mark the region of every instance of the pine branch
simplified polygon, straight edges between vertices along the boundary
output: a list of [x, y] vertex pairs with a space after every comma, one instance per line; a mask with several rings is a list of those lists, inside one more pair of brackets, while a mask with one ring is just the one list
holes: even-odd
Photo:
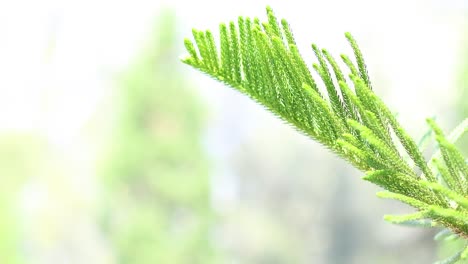
[[[353, 49], [356, 65], [347, 55], [341, 55], [342, 60], [349, 70], [348, 78], [329, 51], [312, 44], [312, 49], [318, 62], [311, 65], [323, 82], [326, 93], [322, 93], [308, 66], [298, 51], [290, 26], [283, 18], [279, 24], [271, 8], [267, 7], [267, 21], [262, 22], [257, 18], [239, 17], [237, 23], [221, 24], [219, 29], [220, 47], [216, 47], [212, 32], [193, 30], [195, 45], [187, 38], [184, 42], [189, 55], [181, 61], [248, 96], [304, 134], [317, 141], [365, 173], [364, 179], [380, 186], [387, 191], [378, 193], [379, 197], [399, 200], [414, 207], [417, 212], [402, 216], [386, 216], [385, 219], [393, 223], [430, 227], [441, 226], [461, 238], [468, 238], [468, 182], [468, 163], [453, 143], [468, 129], [468, 118], [447, 138], [433, 119], [427, 119], [430, 129], [418, 144], [413, 140], [384, 103], [374, 92], [362, 54], [354, 38], [348, 33], [344, 34]], [[429, 163], [424, 158], [422, 152], [434, 133], [439, 148]], [[466, 250], [440, 263], [451, 263], [468, 256]], [[399, 150], [402, 145], [405, 151]]]

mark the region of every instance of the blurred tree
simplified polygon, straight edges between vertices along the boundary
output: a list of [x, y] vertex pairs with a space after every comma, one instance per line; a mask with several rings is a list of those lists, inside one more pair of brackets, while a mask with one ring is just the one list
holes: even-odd
[[179, 73], [179, 62], [173, 59], [178, 53], [174, 32], [177, 32], [174, 13], [167, 11], [161, 12], [157, 29], [153, 34], [155, 38], [123, 76], [119, 82], [117, 114], [111, 135], [107, 161], [103, 163], [104, 175], [103, 179], [106, 201], [102, 222], [103, 227], [110, 240], [117, 259], [117, 263], [211, 263], [215, 261], [216, 255], [211, 242], [211, 225], [213, 216], [210, 206], [209, 172], [208, 165], [200, 143], [203, 126], [201, 108], [193, 91], [189, 89], [186, 79]]

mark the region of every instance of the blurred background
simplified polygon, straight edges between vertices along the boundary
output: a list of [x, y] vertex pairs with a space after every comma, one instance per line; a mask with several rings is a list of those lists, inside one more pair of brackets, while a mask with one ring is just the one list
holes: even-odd
[[[98, 1], [20, 0], [0, 1], [0, 264], [135, 263], [252, 263], [271, 264], [294, 263], [431, 263], [454, 249], [433, 242], [434, 232], [391, 225], [383, 221], [382, 214], [411, 212], [409, 208], [395, 202], [375, 198], [378, 188], [360, 179], [361, 173], [336, 157], [327, 150], [294, 130], [245, 97], [183, 64], [178, 59], [184, 54], [183, 37], [191, 37], [191, 28], [218, 30], [218, 23], [234, 20], [240, 15], [265, 17], [265, 5], [271, 5], [279, 18], [287, 18], [293, 29], [302, 54], [312, 62], [313, 55], [309, 47], [312, 41], [336, 54], [351, 52], [342, 33], [349, 30], [356, 37], [366, 58], [375, 89], [417, 140], [426, 130], [424, 118], [435, 116], [447, 131], [468, 116], [468, 67], [466, 46], [468, 42], [468, 2], [464, 0], [396, 1], [347, 0], [317, 1], [157, 1]], [[468, 143], [466, 139], [461, 148], [468, 154]]]

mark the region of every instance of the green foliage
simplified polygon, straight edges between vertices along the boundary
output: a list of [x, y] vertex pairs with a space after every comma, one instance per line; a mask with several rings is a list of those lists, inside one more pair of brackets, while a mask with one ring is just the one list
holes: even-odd
[[44, 158], [46, 152], [47, 143], [41, 138], [33, 135], [20, 133], [16, 134], [4, 133], [0, 135], [0, 175], [2, 175], [2, 183], [0, 189], [0, 233], [2, 234], [0, 238], [0, 263], [8, 263], [15, 264], [26, 263], [28, 257], [23, 251], [21, 247], [25, 234], [21, 232], [21, 225], [18, 220], [18, 200], [21, 195], [21, 191], [25, 183], [30, 179], [32, 175], [36, 175], [40, 171], [47, 166], [47, 158]]
[[[306, 135], [317, 141], [365, 173], [363, 179], [378, 185], [388, 191], [378, 193], [378, 197], [395, 199], [414, 207], [417, 212], [402, 216], [384, 216], [391, 223], [429, 227], [442, 227], [460, 239], [468, 238], [468, 211], [467, 188], [468, 166], [454, 143], [468, 128], [467, 120], [447, 138], [433, 119], [427, 119], [430, 130], [418, 146], [379, 97], [373, 91], [367, 69], [361, 52], [355, 40], [349, 33], [345, 35], [353, 50], [356, 63], [345, 55], [340, 56], [349, 71], [349, 79], [345, 77], [337, 62], [329, 52], [312, 43], [312, 48], [318, 61], [312, 65], [326, 88], [320, 88], [297, 48], [289, 24], [284, 19], [279, 23], [272, 10], [267, 8], [267, 21], [261, 22], [258, 18], [238, 17], [238, 23], [220, 24], [220, 48], [216, 47], [213, 35], [210, 31], [193, 30], [194, 43], [186, 38], [185, 43], [189, 56], [182, 58], [183, 62], [219, 81], [245, 94]], [[434, 133], [439, 151], [427, 163], [420, 149], [425, 147], [432, 133]], [[468, 256], [467, 247], [441, 263], [453, 263]]]
[[102, 164], [103, 170], [106, 201], [101, 219], [103, 229], [108, 236], [116, 255], [116, 263], [211, 263], [215, 261], [215, 250], [210, 240], [210, 233], [213, 217], [210, 205], [208, 164], [199, 142], [202, 130], [203, 116], [200, 105], [190, 91], [184, 78], [174, 78], [177, 74], [177, 64], [168, 60], [176, 53], [174, 42], [175, 15], [167, 10], [162, 12], [158, 27], [154, 34], [155, 38], [122, 77], [119, 83], [117, 114], [112, 129], [106, 161]]

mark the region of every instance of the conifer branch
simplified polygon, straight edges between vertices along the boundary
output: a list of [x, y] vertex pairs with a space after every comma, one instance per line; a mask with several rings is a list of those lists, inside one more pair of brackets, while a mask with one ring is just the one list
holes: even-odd
[[[344, 34], [354, 52], [355, 64], [347, 55], [340, 55], [348, 70], [348, 78], [329, 51], [312, 44], [312, 49], [318, 62], [311, 65], [323, 82], [326, 93], [322, 92], [297, 48], [292, 31], [287, 21], [283, 19], [279, 23], [271, 8], [267, 7], [267, 21], [262, 23], [258, 18], [239, 17], [237, 23], [221, 24], [219, 30], [220, 42], [217, 48], [212, 32], [193, 30], [194, 43], [186, 38], [184, 43], [189, 55], [181, 61], [248, 96], [304, 134], [317, 141], [365, 173], [364, 179], [377, 185], [388, 191], [378, 193], [378, 197], [398, 200], [415, 208], [416, 212], [402, 216], [385, 216], [386, 220], [393, 223], [429, 227], [441, 226], [461, 239], [468, 239], [468, 163], [453, 143], [468, 130], [468, 118], [447, 138], [432, 118], [427, 120], [430, 129], [418, 144], [413, 140], [373, 89], [365, 62], [357, 43], [350, 33]], [[434, 133], [439, 149], [428, 162], [422, 153]], [[468, 250], [464, 249], [454, 256], [439, 263], [453, 263], [468, 256]]]

